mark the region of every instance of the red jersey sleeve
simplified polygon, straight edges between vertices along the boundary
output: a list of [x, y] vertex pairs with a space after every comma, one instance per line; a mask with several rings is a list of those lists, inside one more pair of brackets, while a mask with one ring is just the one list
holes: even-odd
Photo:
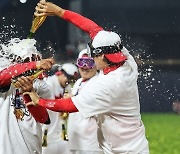
[[36, 62], [30, 62], [28, 63], [24, 63], [12, 65], [9, 67], [1, 71], [0, 72], [0, 86], [6, 86], [11, 84], [11, 80], [13, 76], [14, 77], [20, 75], [22, 73], [31, 69], [36, 69]]
[[[50, 122], [49, 116], [46, 108], [38, 105], [36, 106], [28, 106], [28, 109], [29, 111], [36, 121], [44, 124], [49, 124]], [[27, 103], [31, 101], [31, 97], [30, 99], [29, 95], [25, 95], [23, 96], [25, 103]]]
[[81, 29], [82, 30], [88, 33], [91, 38], [91, 39], [95, 39], [94, 38], [98, 32], [103, 30], [103, 28], [99, 26], [93, 21], [77, 13], [67, 10], [66, 10], [63, 16], [63, 20], [64, 19], [70, 22]]
[[61, 99], [49, 100], [51, 99], [42, 99], [42, 97], [39, 101], [39, 105], [40, 105], [50, 110], [58, 112], [67, 112], [71, 113], [72, 112], [78, 112], [78, 110], [72, 101], [72, 99], [71, 98]]

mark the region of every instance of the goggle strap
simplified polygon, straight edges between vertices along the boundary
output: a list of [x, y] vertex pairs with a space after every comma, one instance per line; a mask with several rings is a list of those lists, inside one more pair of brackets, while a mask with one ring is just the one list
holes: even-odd
[[92, 41], [88, 43], [89, 49], [90, 47], [91, 57], [93, 57], [93, 55], [108, 54], [116, 53], [121, 52], [121, 51], [123, 48], [123, 47], [122, 43], [118, 43], [114, 45], [109, 46], [105, 46], [94, 48], [92, 45]]

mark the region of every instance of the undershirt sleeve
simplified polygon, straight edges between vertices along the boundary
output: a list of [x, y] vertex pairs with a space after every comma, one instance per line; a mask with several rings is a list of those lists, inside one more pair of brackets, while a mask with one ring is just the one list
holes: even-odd
[[[38, 105], [36, 106], [28, 106], [28, 109], [31, 114], [35, 119], [36, 121], [44, 124], [47, 123], [45, 124], [49, 124], [50, 123], [49, 118], [49, 116], [46, 108]], [[24, 95], [24, 99], [25, 103], [27, 103], [31, 101], [31, 97], [30, 99], [29, 95]], [[47, 122], [48, 120], [48, 123]]]
[[39, 101], [39, 105], [40, 105], [50, 110], [58, 112], [70, 112], [68, 113], [74, 112], [78, 112], [78, 110], [73, 103], [71, 99], [72, 98], [62, 99], [57, 99], [53, 100], [47, 99], [42, 99], [42, 97]]
[[82, 30], [88, 33], [92, 40], [93, 38], [94, 40], [94, 38], [98, 32], [103, 30], [103, 28], [99, 26], [93, 21], [77, 13], [67, 10], [66, 10], [63, 16], [63, 19], [68, 21], [70, 22]]
[[5, 87], [11, 84], [11, 80], [13, 76], [14, 77], [20, 75], [22, 73], [31, 69], [36, 69], [36, 62], [31, 62], [27, 63], [24, 63], [12, 65], [10, 67], [6, 68], [1, 71], [0, 72], [0, 87], [2, 87], [0, 88]]

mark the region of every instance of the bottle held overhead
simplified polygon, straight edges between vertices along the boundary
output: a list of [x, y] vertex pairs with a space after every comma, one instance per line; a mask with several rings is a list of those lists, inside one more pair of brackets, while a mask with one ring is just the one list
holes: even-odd
[[32, 24], [31, 27], [30, 32], [28, 38], [32, 38], [33, 35], [37, 30], [44, 22], [47, 16], [33, 16]]

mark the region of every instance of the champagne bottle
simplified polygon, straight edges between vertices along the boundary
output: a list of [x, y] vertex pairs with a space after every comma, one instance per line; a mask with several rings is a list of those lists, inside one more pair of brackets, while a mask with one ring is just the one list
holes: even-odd
[[32, 25], [29, 33], [28, 38], [32, 38], [37, 29], [43, 24], [47, 16], [33, 16]]
[[42, 144], [42, 147], [47, 147], [48, 143], [47, 145], [47, 137], [48, 129], [46, 128], [44, 132]]
[[40, 75], [45, 71], [41, 69], [37, 69], [33, 75], [31, 75], [32, 80], [33, 80], [39, 77], [39, 75]]
[[29, 77], [33, 80], [39, 77], [39, 75], [41, 75], [44, 71], [41, 69], [34, 69], [36, 70], [31, 70], [24, 72], [21, 74], [11, 79], [11, 81], [12, 85], [16, 88], [20, 88], [19, 87], [17, 84], [18, 78], [22, 76], [26, 76], [24, 77], [29, 76], [31, 76]]
[[65, 126], [66, 128], [65, 124], [62, 124], [62, 132], [61, 136], [63, 140], [68, 141], [68, 139], [66, 130]]
[[[68, 112], [61, 112], [61, 118], [66, 121], [68, 117], [69, 113], [68, 115]], [[68, 90], [66, 89], [65, 88], [64, 95], [68, 94]]]
[[[68, 140], [67, 131], [66, 127], [67, 128], [66, 122], [67, 123], [69, 113], [67, 112], [61, 112], [61, 114], [60, 114], [63, 121], [64, 119], [65, 124], [62, 124], [62, 139], [64, 140]], [[68, 94], [67, 88], [64, 93], [64, 94]]]

